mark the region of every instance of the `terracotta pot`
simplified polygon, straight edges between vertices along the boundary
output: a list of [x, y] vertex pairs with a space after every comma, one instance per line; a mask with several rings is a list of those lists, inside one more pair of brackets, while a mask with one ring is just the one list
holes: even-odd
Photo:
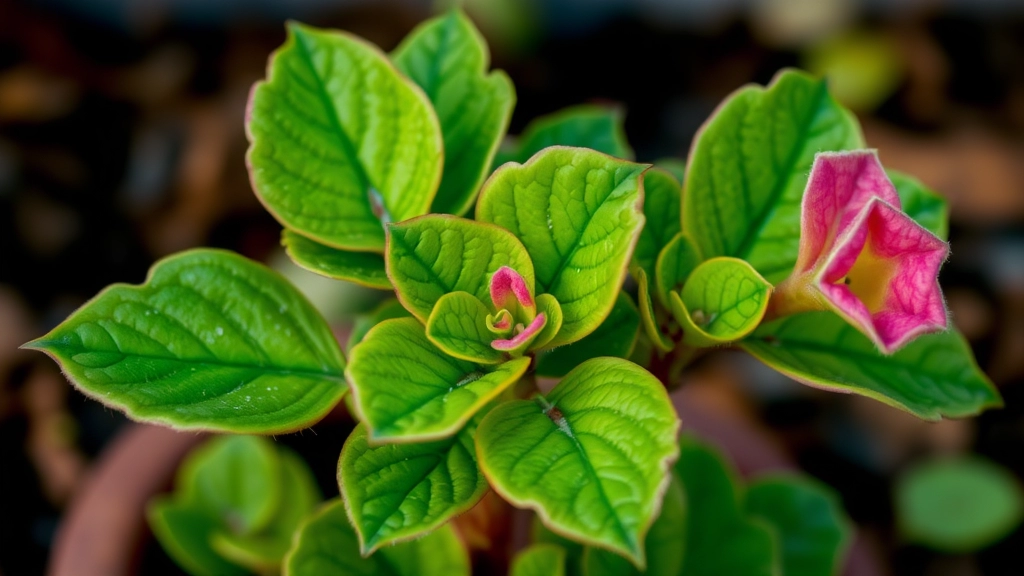
[[[151, 497], [169, 488], [178, 465], [188, 451], [204, 439], [203, 435], [181, 433], [155, 426], [133, 424], [118, 436], [95, 465], [90, 477], [70, 506], [59, 528], [49, 568], [50, 576], [117, 576], [134, 574], [140, 549], [149, 532], [145, 521], [145, 505]], [[795, 469], [791, 461], [777, 445], [746, 422], [720, 414], [698, 396], [689, 395], [685, 388], [672, 396], [685, 428], [710, 441], [726, 451], [745, 477], [771, 470]], [[849, 552], [843, 576], [881, 576], [886, 573], [862, 539], [858, 538]]]

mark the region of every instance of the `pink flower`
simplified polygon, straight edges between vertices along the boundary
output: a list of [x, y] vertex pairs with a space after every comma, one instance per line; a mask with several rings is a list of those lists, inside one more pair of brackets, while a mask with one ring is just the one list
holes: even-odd
[[772, 298], [772, 311], [775, 316], [816, 309], [832, 309], [866, 335], [885, 353], [890, 354], [919, 335], [947, 328], [946, 306], [937, 280], [939, 268], [948, 255], [948, 245], [901, 211], [899, 198], [873, 150], [851, 151], [816, 155], [802, 203], [801, 232], [798, 259], [792, 275], [778, 286]]
[[526, 283], [520, 274], [510, 267], [504, 266], [492, 275], [489, 287], [491, 299], [496, 313], [487, 317], [488, 328], [497, 335], [503, 336], [492, 341], [491, 346], [496, 350], [507, 352], [519, 352], [526, 348], [546, 325], [546, 314], [536, 314], [536, 304]]

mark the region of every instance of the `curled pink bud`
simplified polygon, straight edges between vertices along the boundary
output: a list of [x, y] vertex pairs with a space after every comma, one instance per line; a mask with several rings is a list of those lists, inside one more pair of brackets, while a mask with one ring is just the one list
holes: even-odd
[[507, 266], [503, 266], [491, 276], [489, 288], [492, 301], [496, 310], [506, 309], [513, 310], [518, 306], [531, 309], [535, 306], [531, 292], [522, 276], [515, 270]]
[[516, 328], [517, 333], [511, 338], [507, 339], [496, 339], [492, 341], [491, 346], [496, 350], [507, 352], [514, 352], [524, 350], [540, 332], [546, 324], [546, 315], [540, 312], [527, 327], [523, 327], [519, 324]]

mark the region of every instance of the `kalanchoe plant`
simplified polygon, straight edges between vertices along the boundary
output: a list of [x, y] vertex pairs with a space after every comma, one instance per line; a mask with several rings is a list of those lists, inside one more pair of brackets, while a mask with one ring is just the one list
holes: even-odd
[[[514, 506], [536, 511], [535, 543], [510, 562], [513, 574], [828, 574], [840, 566], [848, 525], [829, 490], [798, 477], [759, 479], [744, 490], [717, 454], [688, 437], [676, 438], [680, 424], [668, 395], [693, 357], [714, 347], [740, 347], [789, 376], [810, 385], [871, 396], [927, 419], [972, 415], [1001, 399], [977, 367], [963, 338], [949, 328], [936, 274], [947, 253], [944, 202], [909, 176], [884, 172], [876, 154], [866, 148], [855, 118], [831, 98], [823, 81], [785, 70], [767, 88], [748, 86], [729, 97], [696, 136], [688, 163], [664, 160], [658, 167], [632, 162], [617, 109], [574, 107], [532, 124], [491, 172], [516, 96], [502, 72], [488, 72], [487, 48], [467, 17], [455, 10], [418, 27], [391, 56], [352, 35], [294, 24], [251, 95], [246, 120], [252, 189], [284, 228], [282, 242], [294, 262], [322, 275], [394, 292], [395, 297], [355, 323], [345, 356], [325, 322], [293, 285], [263, 266], [226, 251], [194, 250], [158, 262], [143, 285], [109, 287], [47, 335], [25, 346], [51, 354], [81, 391], [142, 421], [186, 429], [272, 435], [311, 426], [345, 397], [359, 422], [339, 452], [339, 497], [313, 512], [287, 540], [316, 493], [299, 488], [302, 468], [253, 438], [218, 441], [185, 466], [175, 496], [152, 505], [152, 526], [175, 558], [196, 574], [247, 569], [290, 574], [468, 574], [468, 552], [449, 521], [476, 506], [490, 489]], [[237, 448], [239, 459], [219, 463], [208, 454]], [[231, 464], [245, 473], [225, 477], [219, 467]], [[561, 379], [541, 386], [539, 376]]]

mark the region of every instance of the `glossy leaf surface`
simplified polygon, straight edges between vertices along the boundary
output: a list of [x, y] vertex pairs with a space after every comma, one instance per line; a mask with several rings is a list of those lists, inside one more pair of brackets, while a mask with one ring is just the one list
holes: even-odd
[[562, 547], [552, 544], [533, 544], [517, 554], [511, 563], [510, 576], [565, 576], [566, 552]]
[[766, 311], [772, 287], [745, 261], [732, 258], [714, 258], [704, 262], [695, 269], [684, 286], [681, 294], [674, 292], [670, 294], [671, 311], [683, 329], [685, 342], [695, 346], [712, 346], [735, 341], [749, 334], [758, 326]]
[[670, 482], [667, 470], [677, 451], [675, 436], [679, 423], [662, 383], [638, 366], [622, 359], [600, 358], [585, 362], [567, 375], [546, 397], [506, 402], [493, 409], [484, 419], [477, 433], [477, 448], [481, 466], [494, 490], [515, 505], [535, 509], [548, 527], [575, 540], [606, 548], [629, 557], [638, 567], [645, 565], [644, 538], [658, 511], [662, 493]]
[[320, 243], [285, 229], [282, 233], [282, 243], [289, 257], [301, 267], [318, 274], [336, 279], [349, 281], [372, 288], [390, 290], [392, 287], [385, 270], [383, 255], [373, 252], [357, 252], [338, 249]]
[[837, 494], [828, 487], [806, 477], [792, 475], [774, 475], [758, 478], [748, 487], [744, 505], [746, 513], [771, 525], [779, 539], [782, 574], [786, 576], [825, 576], [839, 573], [846, 549], [852, 537], [851, 523], [843, 510]]
[[943, 240], [948, 240], [948, 224], [949, 218], [948, 205], [945, 199], [927, 187], [919, 180], [907, 174], [893, 170], [888, 170], [887, 174], [895, 187], [902, 206], [902, 210], [917, 222]]
[[609, 313], [617, 297], [634, 244], [643, 224], [641, 185], [644, 166], [620, 160], [587, 149], [555, 147], [540, 152], [524, 165], [507, 164], [492, 175], [482, 190], [476, 214], [479, 220], [496, 224], [512, 232], [522, 241], [531, 256], [536, 274], [536, 294], [549, 293], [559, 301], [563, 315], [562, 329], [549, 345], [556, 346], [574, 342], [592, 332]]
[[647, 171], [644, 176], [644, 207], [645, 223], [638, 239], [634, 254], [635, 261], [643, 268], [650, 278], [655, 278], [655, 263], [661, 250], [680, 232], [680, 209], [682, 194], [681, 183], [668, 171], [658, 168], [654, 168]]
[[321, 316], [293, 286], [265, 267], [230, 252], [203, 249], [184, 252], [156, 263], [143, 286], [113, 285], [96, 296], [47, 335], [24, 346], [43, 351], [55, 358], [71, 381], [87, 395], [124, 412], [133, 419], [165, 425], [180, 429], [267, 433], [282, 433], [310, 426], [330, 410], [345, 393], [344, 360], [334, 336]]
[[495, 168], [507, 162], [523, 163], [542, 149], [552, 146], [567, 146], [589, 148], [621, 159], [633, 159], [633, 152], [627, 141], [623, 126], [624, 116], [620, 108], [607, 106], [589, 105], [579, 105], [566, 108], [548, 115], [537, 118], [531, 122], [513, 144], [499, 151], [494, 164]]
[[515, 100], [513, 84], [504, 72], [498, 71], [487, 74], [490, 59], [485, 40], [462, 11], [453, 10], [445, 15], [426, 21], [410, 34], [394, 52], [393, 59], [397, 68], [419, 85], [430, 99], [439, 119], [443, 135], [445, 159], [443, 176], [430, 212], [461, 214], [469, 209], [489, 169], [496, 150], [507, 127]]
[[322, 576], [328, 574], [338, 576], [469, 576], [470, 572], [468, 552], [451, 527], [447, 525], [420, 539], [384, 548], [366, 559], [361, 556], [357, 537], [349, 522], [344, 506], [339, 498], [329, 502], [303, 524], [285, 561], [284, 576]]
[[688, 517], [683, 570], [679, 573], [684, 576], [718, 576], [726, 574], [741, 574], [749, 576], [775, 576], [780, 573], [776, 539], [768, 525], [746, 517], [740, 509], [741, 494], [733, 471], [716, 451], [689, 436], [684, 436], [680, 443], [680, 454], [675, 469], [684, 488], [688, 507]]
[[863, 140], [855, 117], [837, 103], [829, 93], [825, 82], [794, 70], [783, 70], [766, 88], [751, 85], [734, 92], [705, 124], [696, 137], [690, 155], [684, 193], [683, 227], [692, 237], [705, 258], [731, 256], [746, 260], [769, 281], [776, 282], [787, 277], [796, 262], [800, 232], [800, 205], [814, 156], [818, 152], [863, 148]]
[[469, 293], [460, 291], [447, 294], [438, 300], [426, 324], [426, 334], [429, 340], [448, 355], [461, 359], [482, 364], [498, 364], [504, 359], [504, 354], [491, 346], [491, 342], [497, 337], [489, 330], [486, 320], [490, 312], [482, 302]]
[[382, 223], [402, 221], [427, 212], [440, 182], [443, 159], [442, 132], [429, 100], [418, 87], [399, 73], [376, 47], [353, 35], [291, 23], [286, 43], [271, 56], [267, 79], [255, 85], [249, 102], [246, 129], [251, 144], [247, 156], [253, 188], [263, 203], [282, 224], [326, 245], [353, 250], [381, 251], [385, 245]]
[[429, 341], [421, 324], [413, 318], [386, 320], [371, 329], [362, 342], [352, 349], [347, 375], [352, 388], [355, 407], [360, 419], [368, 425], [370, 442], [413, 442], [446, 437], [455, 433], [484, 405], [518, 380], [530, 362], [529, 358], [516, 359], [489, 368], [448, 356]]
[[487, 490], [487, 483], [477, 464], [473, 437], [476, 431], [478, 418], [473, 418], [461, 431], [444, 440], [411, 444], [387, 444], [374, 447], [369, 445], [365, 424], [360, 424], [347, 439], [339, 461], [338, 478], [350, 517], [360, 538], [362, 552], [366, 555], [387, 544], [416, 537], [433, 529], [475, 505]]
[[640, 324], [640, 315], [635, 304], [627, 293], [621, 291], [608, 317], [595, 330], [581, 340], [568, 345], [556, 348], [540, 356], [537, 363], [537, 373], [544, 376], [561, 377], [586, 360], [602, 356], [624, 358], [628, 358], [636, 342]]
[[1001, 406], [1002, 401], [994, 386], [978, 367], [967, 343], [959, 333], [952, 331], [921, 336], [890, 356], [883, 356], [869, 339], [831, 312], [814, 312], [787, 317], [762, 326], [741, 343], [743, 348], [776, 370], [807, 385], [828, 390], [857, 393], [905, 410], [927, 420], [937, 420], [942, 417], [961, 417], [976, 414], [986, 407]]
[[527, 250], [512, 233], [496, 226], [450, 216], [430, 215], [390, 226], [386, 256], [387, 269], [399, 299], [411, 313], [425, 323], [438, 300], [446, 294], [458, 291], [468, 292], [484, 303], [490, 303], [489, 287], [490, 277], [503, 266], [508, 266], [520, 274], [533, 294], [534, 284], [534, 268]]

